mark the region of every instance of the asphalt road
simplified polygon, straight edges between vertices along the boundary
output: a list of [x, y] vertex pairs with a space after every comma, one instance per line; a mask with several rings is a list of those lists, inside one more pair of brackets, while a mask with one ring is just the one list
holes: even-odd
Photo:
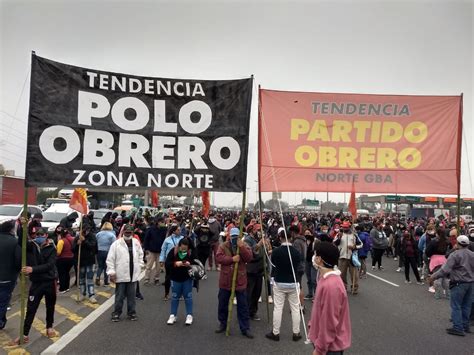
[[[179, 317], [178, 323], [173, 326], [165, 325], [169, 315], [169, 303], [162, 300], [164, 290], [162, 286], [142, 286], [145, 301], [138, 301], [137, 311], [139, 318], [138, 322], [124, 321], [115, 324], [110, 321], [110, 309], [105, 313], [64, 349], [60, 354], [201, 354], [241, 354], [245, 353], [260, 354], [311, 354], [312, 346], [301, 341], [296, 343], [291, 340], [291, 322], [288, 306], [284, 312], [280, 342], [273, 342], [263, 336], [272, 328], [266, 321], [265, 303], [260, 304], [261, 321], [252, 321], [252, 330], [256, 339], [247, 339], [241, 336], [234, 316], [231, 337], [214, 333], [217, 323], [217, 272], [211, 272], [208, 280], [203, 282], [200, 292], [194, 295], [194, 324], [188, 328], [184, 324], [184, 302], [180, 302]], [[361, 282], [359, 295], [349, 297], [353, 335], [351, 348], [345, 353], [355, 354], [474, 354], [474, 334], [470, 334], [465, 337], [458, 337], [446, 334], [445, 330], [449, 325], [449, 300], [435, 300], [432, 294], [427, 293], [427, 285], [405, 284], [403, 274], [395, 273], [396, 263], [390, 259], [384, 259], [386, 271], [369, 272], [400, 286], [394, 286], [370, 276]], [[309, 308], [311, 303], [307, 301]]]

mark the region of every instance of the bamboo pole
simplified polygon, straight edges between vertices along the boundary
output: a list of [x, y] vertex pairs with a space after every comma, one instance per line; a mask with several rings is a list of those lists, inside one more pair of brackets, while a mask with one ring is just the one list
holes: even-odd
[[[22, 232], [22, 237], [21, 263], [22, 271], [26, 264], [26, 256], [28, 224], [28, 189], [25, 185], [24, 192], [23, 219]], [[20, 330], [19, 343], [20, 345], [24, 343], [24, 324], [26, 309], [26, 275], [21, 271], [20, 278]]]
[[[230, 336], [230, 324], [232, 319], [233, 301], [235, 296], [235, 292], [238, 270], [239, 262], [235, 262], [234, 267], [232, 279], [231, 294], [229, 299], [228, 312], [226, 331], [226, 336]], [[246, 189], [243, 191], [242, 202], [242, 207], [240, 219], [240, 228], [239, 239], [242, 239], [243, 234], [244, 222], [245, 212], [246, 196], [247, 192]], [[240, 255], [240, 249], [237, 245], [236, 255]]]

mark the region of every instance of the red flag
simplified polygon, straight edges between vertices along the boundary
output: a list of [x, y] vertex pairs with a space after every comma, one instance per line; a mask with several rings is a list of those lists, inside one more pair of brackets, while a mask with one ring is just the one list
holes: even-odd
[[88, 212], [88, 207], [87, 192], [85, 189], [81, 188], [75, 188], [75, 189], [72, 195], [69, 205], [70, 208], [75, 210], [81, 213], [82, 214], [87, 214]]
[[159, 203], [159, 195], [157, 190], [152, 190], [152, 197], [151, 195], [152, 201], [152, 206], [154, 207], [158, 207]]
[[204, 191], [201, 193], [202, 199], [202, 215], [206, 217], [208, 217], [210, 209], [210, 200], [209, 191]]
[[355, 194], [355, 186], [353, 181], [352, 185], [352, 189], [348, 209], [351, 214], [354, 221], [357, 217], [356, 197]]

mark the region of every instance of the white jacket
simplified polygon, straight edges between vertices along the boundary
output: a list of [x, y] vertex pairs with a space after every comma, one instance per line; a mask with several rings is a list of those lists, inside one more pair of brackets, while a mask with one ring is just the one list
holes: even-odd
[[106, 260], [107, 268], [107, 275], [116, 275], [116, 279], [115, 282], [133, 282], [138, 281], [142, 266], [144, 265], [143, 258], [143, 251], [139, 241], [132, 237], [133, 259], [134, 264], [133, 267], [133, 276], [131, 281], [130, 278], [130, 259], [128, 246], [123, 238], [118, 238], [111, 246]]

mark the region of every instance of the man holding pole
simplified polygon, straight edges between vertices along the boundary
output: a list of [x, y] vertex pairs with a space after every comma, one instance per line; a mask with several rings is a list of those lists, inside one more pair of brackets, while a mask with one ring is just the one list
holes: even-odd
[[[221, 265], [221, 269], [219, 281], [218, 308], [218, 318], [220, 325], [215, 333], [224, 333], [227, 327], [229, 300], [231, 296], [233, 286], [235, 287], [235, 296], [237, 300], [237, 313], [241, 334], [248, 338], [254, 338], [250, 332], [249, 311], [246, 292], [247, 286], [247, 280], [246, 263], [252, 260], [252, 251], [246, 245], [239, 236], [241, 231], [237, 228], [230, 229], [230, 241], [227, 241], [219, 247], [216, 257], [217, 263]], [[235, 266], [238, 266], [236, 284], [232, 285], [232, 280]]]

